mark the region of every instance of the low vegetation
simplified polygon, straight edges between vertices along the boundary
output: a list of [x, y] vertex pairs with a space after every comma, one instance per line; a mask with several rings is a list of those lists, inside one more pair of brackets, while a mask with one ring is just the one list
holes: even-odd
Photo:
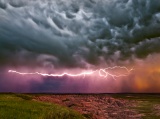
[[[77, 106], [79, 106], [78, 105], [74, 105], [70, 102], [72, 102], [76, 104], [80, 101], [81, 100], [83, 104], [86, 101], [88, 101], [88, 97], [84, 97], [88, 95], [82, 96], [84, 95], [78, 95], [74, 96], [72, 95], [68, 96], [57, 96], [50, 95], [36, 94], [15, 94], [11, 93], [9, 94], [0, 94], [0, 119], [81, 119], [88, 118], [88, 119], [92, 118], [92, 115], [87, 114], [89, 113], [80, 114], [77, 112], [68, 108], [73, 108]], [[105, 95], [91, 96], [89, 96], [90, 102], [86, 103], [87, 104], [91, 106], [95, 104], [97, 105], [95, 109], [97, 111], [99, 110], [98, 107], [99, 102], [103, 102], [103, 100], [106, 106], [108, 106], [106, 104], [113, 106], [112, 103], [118, 101], [123, 104], [125, 101], [124, 105], [131, 109], [131, 111], [135, 111], [137, 115], [141, 115], [137, 117], [139, 117], [143, 119], [160, 119], [160, 95], [156, 94], [109, 94], [111, 95], [106, 95], [105, 99]], [[52, 102], [51, 103], [47, 103], [46, 99], [48, 99], [47, 100], [51, 98], [52, 100], [57, 99], [57, 97], [59, 97], [59, 100], [61, 100], [61, 103], [68, 104], [70, 105], [66, 106], [66, 107], [58, 105]], [[40, 96], [44, 97], [48, 96], [49, 97], [45, 98], [45, 101], [41, 100], [41, 101], [36, 100], [36, 97], [40, 98]], [[107, 113], [109, 117], [111, 112], [111, 106], [108, 111], [106, 107], [105, 109], [106, 113]], [[127, 102], [133, 103], [133, 106], [129, 106]], [[109, 100], [113, 101], [110, 103], [105, 103], [107, 101], [111, 101]], [[84, 105], [85, 108], [86, 106], [86, 110], [89, 110], [87, 106]], [[124, 109], [120, 107], [115, 108], [118, 109]], [[118, 112], [114, 111], [114, 115], [115, 113], [119, 114]], [[115, 107], [119, 103], [114, 103], [116, 104]], [[99, 108], [102, 109], [103, 105]], [[132, 112], [130, 116], [133, 116]], [[96, 100], [99, 101], [96, 103]], [[100, 116], [101, 115], [102, 117], [102, 114], [98, 115]], [[77, 99], [78, 101], [77, 103], [76, 102]], [[61, 98], [64, 97], [66, 98]], [[108, 98], [111, 97], [113, 98]], [[91, 110], [93, 109], [92, 107]]]
[[132, 100], [133, 102], [133, 99], [136, 103], [136, 106], [132, 108], [137, 111], [141, 114], [143, 119], [160, 119], [160, 94], [116, 94], [118, 95], [113, 95], [114, 98], [119, 98], [123, 99]]
[[0, 94], [0, 119], [84, 119], [84, 117], [78, 113], [72, 110], [65, 107], [60, 106], [55, 104], [40, 102], [32, 100], [32, 95], [20, 94]]

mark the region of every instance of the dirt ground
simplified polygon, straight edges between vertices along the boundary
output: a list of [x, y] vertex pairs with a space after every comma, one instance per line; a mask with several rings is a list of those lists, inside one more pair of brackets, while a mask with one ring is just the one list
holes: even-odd
[[83, 115], [87, 118], [92, 119], [141, 119], [142, 117], [143, 116], [136, 111], [132, 109], [134, 108], [132, 107], [136, 107], [136, 102], [134, 101], [122, 99], [117, 99], [112, 97], [108, 95], [43, 95], [39, 96], [35, 96], [34, 100], [46, 102], [55, 103], [64, 106], [68, 107], [77, 111]]

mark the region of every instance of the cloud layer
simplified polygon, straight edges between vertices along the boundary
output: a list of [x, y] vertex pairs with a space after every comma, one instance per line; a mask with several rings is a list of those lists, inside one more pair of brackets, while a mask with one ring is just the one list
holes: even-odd
[[[118, 60], [123, 60], [130, 59], [134, 55], [139, 58], [143, 58], [150, 54], [160, 52], [159, 44], [160, 45], [159, 39], [160, 31], [160, 1], [154, 0], [112, 0], [114, 1], [104, 0], [93, 1], [85, 0], [81, 1], [73, 0], [66, 1], [62, 0], [51, 1], [39, 0], [31, 1], [23, 0], [25, 1], [17, 0], [14, 1], [10, 0], [1, 0], [0, 3], [0, 49], [1, 64], [12, 62], [16, 65], [27, 63], [27, 65], [34, 63], [37, 66], [46, 64], [42, 60], [56, 67], [86, 67], [87, 64], [92, 65], [98, 65], [101, 61], [106, 62], [115, 58]], [[12, 57], [13, 61], [10, 60]]]
[[58, 69], [95, 69], [102, 66], [127, 65], [136, 63], [137, 59], [144, 60], [151, 55], [159, 54], [160, 50], [160, 0], [93, 0], [41, 0], [0, 0], [0, 67], [10, 67], [14, 68], [21, 67], [28, 69], [43, 69], [49, 71], [54, 71]]

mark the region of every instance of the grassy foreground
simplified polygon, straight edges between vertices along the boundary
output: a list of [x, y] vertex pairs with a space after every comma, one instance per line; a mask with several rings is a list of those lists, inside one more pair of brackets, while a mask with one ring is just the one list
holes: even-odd
[[31, 95], [21, 94], [0, 94], [0, 119], [84, 119], [84, 117], [78, 113], [74, 111], [64, 107], [54, 104], [39, 102], [31, 100], [32, 98], [32, 96]]
[[[30, 94], [31, 95], [23, 94], [0, 94], [0, 119], [84, 119], [84, 117], [82, 115], [75, 111], [68, 108], [51, 103], [40, 102], [35, 100], [32, 100], [33, 97], [38, 95]], [[127, 107], [137, 112], [141, 115], [142, 119], [160, 119], [160, 94], [109, 94], [105, 95], [108, 96], [112, 97], [116, 99], [122, 99], [129, 100], [134, 103], [135, 101], [135, 106], [131, 107]], [[41, 94], [37, 94], [40, 96], [41, 96]], [[83, 95], [79, 95], [82, 96], [83, 98]]]

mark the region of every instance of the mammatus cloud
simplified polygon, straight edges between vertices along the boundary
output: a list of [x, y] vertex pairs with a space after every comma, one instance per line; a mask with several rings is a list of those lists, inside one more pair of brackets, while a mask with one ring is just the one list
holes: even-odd
[[[159, 47], [160, 24], [159, 26], [160, 19], [160, 15], [159, 11], [160, 5], [157, 0], [124, 0], [120, 1], [116, 0], [110, 1], [106, 0], [90, 1], [78, 1], [70, 0], [66, 2], [62, 0], [58, 1], [47, 1], [43, 0], [27, 1], [15, 0], [17, 1], [5, 0], [0, 0], [0, 27], [1, 35], [0, 33], [1, 55], [1, 63], [10, 62], [10, 58], [13, 58], [13, 62], [17, 65], [22, 62], [21, 66], [25, 61], [28, 65], [34, 62], [36, 66], [45, 65], [44, 62], [38, 61], [45, 55], [49, 55], [45, 58], [43, 60], [57, 67], [80, 67], [87, 64], [95, 65], [99, 64], [102, 58], [106, 62], [113, 59], [118, 51], [117, 60], [123, 60], [130, 59], [132, 55], [142, 58], [154, 52], [159, 52]], [[15, 54], [17, 58], [15, 58]]]
[[[138, 60], [145, 60], [149, 57], [158, 57], [160, 50], [160, 0], [111, 0], [67, 0], [69, 1], [61, 0], [29, 0], [0, 0], [0, 66], [5, 68], [2, 70], [11, 68], [16, 69], [21, 69], [29, 71], [34, 71], [38, 69], [40, 71], [54, 72], [60, 70], [88, 69], [96, 69], [96, 68], [119, 65], [124, 65], [130, 67], [134, 65], [140, 66]], [[118, 86], [116, 91], [125, 91], [119, 88], [123, 86]], [[131, 88], [127, 83], [126, 87]], [[81, 85], [86, 83], [82, 81]], [[113, 90], [116, 84], [114, 82]], [[138, 74], [137, 69], [135, 75]], [[89, 86], [93, 88], [97, 86]], [[80, 83], [76, 82], [77, 86]], [[45, 86], [49, 83], [44, 83]], [[121, 84], [123, 81], [118, 83]], [[88, 82], [87, 84], [92, 84]], [[102, 88], [108, 90], [110, 89]]]

